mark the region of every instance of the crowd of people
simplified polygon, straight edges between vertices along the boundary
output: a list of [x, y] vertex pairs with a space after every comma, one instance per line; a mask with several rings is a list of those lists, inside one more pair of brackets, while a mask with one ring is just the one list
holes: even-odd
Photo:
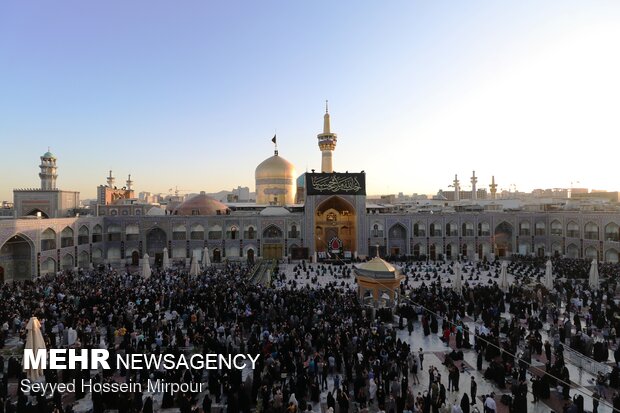
[[[237, 370], [163, 370], [45, 371], [45, 381], [52, 383], [92, 378], [96, 381], [131, 381], [164, 380], [168, 382], [207, 383], [208, 391], [203, 394], [186, 393], [164, 394], [160, 408], [178, 407], [181, 412], [210, 412], [215, 405], [225, 406], [227, 412], [309, 412], [318, 405], [321, 411], [333, 413], [384, 411], [388, 413], [468, 413], [478, 403], [473, 376], [469, 394], [465, 391], [463, 351], [476, 351], [477, 368], [499, 388], [510, 388], [513, 396], [509, 402], [515, 411], [527, 412], [527, 394], [532, 391], [535, 401], [549, 398], [552, 386], [563, 386], [563, 397], [569, 400], [570, 376], [562, 353], [573, 337], [570, 314], [560, 314], [560, 303], [579, 298], [583, 305], [573, 309], [573, 324], [583, 316], [581, 311], [587, 308], [590, 315], [576, 332], [592, 327], [613, 329], [618, 307], [581, 284], [558, 282], [554, 293], [516, 284], [504, 292], [494, 283], [464, 284], [461, 292], [441, 283], [432, 271], [420, 271], [421, 262], [404, 264], [405, 279], [400, 290], [405, 298], [396, 310], [396, 320], [406, 318], [409, 331], [419, 325], [425, 335], [438, 334], [451, 349], [444, 360], [448, 375], [443, 378], [436, 366], [428, 366], [428, 386], [421, 386], [419, 377], [424, 371], [424, 348], [414, 348], [410, 341], [398, 337], [397, 328], [405, 328], [404, 323], [393, 324], [384, 321], [358, 300], [356, 291], [333, 283], [300, 288], [277, 271], [271, 288], [250, 283], [250, 266], [230, 263], [207, 269], [198, 276], [191, 276], [183, 269], [154, 271], [150, 279], [113, 269], [69, 271], [32, 281], [3, 285], [0, 289], [0, 317], [3, 345], [16, 337], [25, 342], [25, 326], [31, 316], [39, 317], [47, 347], [107, 348], [114, 353], [168, 353], [195, 352], [229, 354], [244, 353], [261, 354], [256, 370], [245, 372]], [[18, 355], [0, 360], [2, 412], [43, 412], [71, 411], [71, 405], [60, 393], [48, 397], [9, 392], [9, 381], [23, 377]], [[150, 412], [155, 408], [151, 395], [123, 393], [112, 395], [92, 394], [93, 411]], [[343, 279], [352, 278], [350, 268], [331, 269], [301, 262], [294, 270], [295, 276], [307, 275], [317, 279], [329, 273]], [[474, 263], [468, 277], [475, 278], [480, 271], [497, 271], [500, 263]], [[530, 368], [532, 355], [545, 353], [546, 367], [534, 372]], [[490, 395], [482, 395], [484, 410], [491, 413], [496, 400]], [[544, 342], [541, 333], [545, 322], [552, 326], [549, 339]], [[508, 310], [513, 316], [508, 320], [501, 317]], [[424, 282], [413, 284], [415, 277], [422, 277]], [[449, 392], [463, 395], [456, 401]]]

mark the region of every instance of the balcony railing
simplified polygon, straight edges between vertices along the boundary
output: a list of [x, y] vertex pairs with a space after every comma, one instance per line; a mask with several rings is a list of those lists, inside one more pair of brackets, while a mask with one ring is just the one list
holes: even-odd
[[204, 240], [204, 232], [202, 231], [192, 231], [194, 232], [190, 232], [190, 239], [193, 240]]
[[140, 235], [138, 234], [126, 234], [126, 241], [138, 241], [140, 237]]
[[522, 229], [519, 231], [519, 235], [522, 236], [530, 236], [530, 230], [528, 229]]
[[208, 239], [210, 240], [221, 239], [222, 237], [222, 231], [209, 231], [208, 234]]
[[121, 241], [121, 233], [109, 233], [108, 236], [108, 241]]
[[560, 229], [551, 229], [550, 234], [553, 236], [562, 236], [562, 230]]
[[567, 237], [572, 238], [579, 238], [580, 235], [578, 230], [567, 230]]
[[44, 251], [56, 249], [56, 240], [52, 239], [45, 239], [41, 241], [41, 250]]
[[227, 231], [226, 234], [226, 238], [229, 239], [239, 239], [239, 231]]
[[102, 242], [103, 239], [102, 234], [93, 234], [92, 237], [92, 242], [95, 243]]
[[78, 245], [82, 245], [90, 243], [89, 242], [89, 236], [87, 235], [82, 235], [78, 236]]
[[300, 231], [289, 231], [288, 234], [288, 238], [299, 238], [300, 236]]
[[383, 233], [384, 234], [383, 230], [372, 230], [371, 233], [371, 237], [378, 238], [382, 238], [384, 237]]
[[172, 237], [172, 239], [177, 241], [182, 240], [186, 240], [186, 233], [184, 232], [173, 232]]
[[616, 242], [620, 241], [620, 237], [619, 234], [615, 233], [607, 233], [605, 236], [605, 240], [607, 241]]
[[598, 240], [599, 238], [599, 236], [598, 231], [586, 231], [584, 234], [584, 238], [590, 240]]
[[256, 237], [256, 232], [254, 231], [245, 231], [244, 234], [244, 239], [255, 239]]
[[72, 237], [64, 237], [66, 238], [61, 238], [61, 248], [69, 247], [74, 246], [74, 241]]

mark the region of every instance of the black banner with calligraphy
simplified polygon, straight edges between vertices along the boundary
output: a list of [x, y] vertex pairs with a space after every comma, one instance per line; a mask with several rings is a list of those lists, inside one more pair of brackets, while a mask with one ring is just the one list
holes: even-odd
[[366, 195], [365, 184], [365, 173], [306, 173], [306, 191], [307, 195]]

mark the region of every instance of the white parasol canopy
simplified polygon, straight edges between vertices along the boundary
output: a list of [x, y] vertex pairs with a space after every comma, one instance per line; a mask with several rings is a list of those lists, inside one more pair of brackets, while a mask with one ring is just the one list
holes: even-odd
[[461, 270], [461, 266], [459, 262], [454, 263], [454, 281], [452, 286], [456, 293], [460, 295], [462, 295], [462, 288], [461, 275], [462, 271]]
[[208, 247], [205, 247], [203, 253], [203, 258], [202, 263], [205, 268], [210, 266], [211, 264], [210, 256]]
[[163, 250], [163, 258], [162, 265], [164, 270], [166, 270], [170, 268], [170, 264], [168, 250], [169, 249], [165, 248]]
[[551, 291], [553, 288], [553, 286], [552, 263], [550, 259], [546, 262], [546, 268], [545, 275], [544, 284], [547, 290]]
[[598, 263], [596, 259], [593, 259], [592, 263], [591, 264], [589, 276], [589, 286], [594, 289], [598, 289], [599, 287], [599, 280]]
[[190, 274], [190, 275], [194, 276], [198, 276], [200, 271], [199, 264], [199, 255], [195, 250], [191, 261]]
[[503, 291], [507, 290], [509, 286], [507, 276], [507, 272], [508, 262], [504, 260], [505, 261], [502, 261], [500, 274], [499, 281], [499, 286]]
[[149, 255], [145, 253], [143, 257], [142, 264], [142, 277], [146, 279], [150, 278], [152, 272], [150, 267], [150, 263], [149, 259], [150, 259]]
[[[35, 358], [38, 350], [45, 350], [46, 348], [44, 340], [41, 331], [41, 325], [37, 317], [31, 317], [26, 327], [27, 333], [26, 345], [25, 348], [28, 349], [33, 350]], [[36, 381], [43, 377], [43, 369], [40, 367], [35, 369], [32, 368], [28, 369], [24, 369], [29, 380]]]

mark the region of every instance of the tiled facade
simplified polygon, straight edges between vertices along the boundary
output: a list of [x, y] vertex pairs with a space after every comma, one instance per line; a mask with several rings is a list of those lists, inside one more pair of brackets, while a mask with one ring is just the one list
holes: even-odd
[[[308, 257], [312, 258], [320, 243], [315, 233], [316, 209], [330, 197], [308, 196], [305, 211], [278, 216], [264, 216], [259, 213], [210, 216], [119, 216], [5, 220], [0, 221], [0, 266], [4, 280], [11, 280], [16, 272], [22, 279], [28, 274], [32, 277], [65, 268], [84, 267], [106, 263], [118, 267], [135, 263], [147, 252], [153, 260], [160, 259], [163, 248], [167, 248], [172, 261], [188, 262], [194, 251], [208, 247], [213, 260], [243, 260], [265, 256], [286, 258], [294, 248], [307, 248]], [[341, 197], [354, 208], [354, 256], [376, 255], [377, 246], [381, 255], [426, 255], [431, 258], [454, 258], [460, 253], [470, 258], [496, 255], [525, 254], [557, 255], [575, 258], [597, 258], [602, 261], [617, 262], [620, 249], [620, 213], [554, 212], [411, 213], [379, 214], [367, 213], [363, 196]]]

